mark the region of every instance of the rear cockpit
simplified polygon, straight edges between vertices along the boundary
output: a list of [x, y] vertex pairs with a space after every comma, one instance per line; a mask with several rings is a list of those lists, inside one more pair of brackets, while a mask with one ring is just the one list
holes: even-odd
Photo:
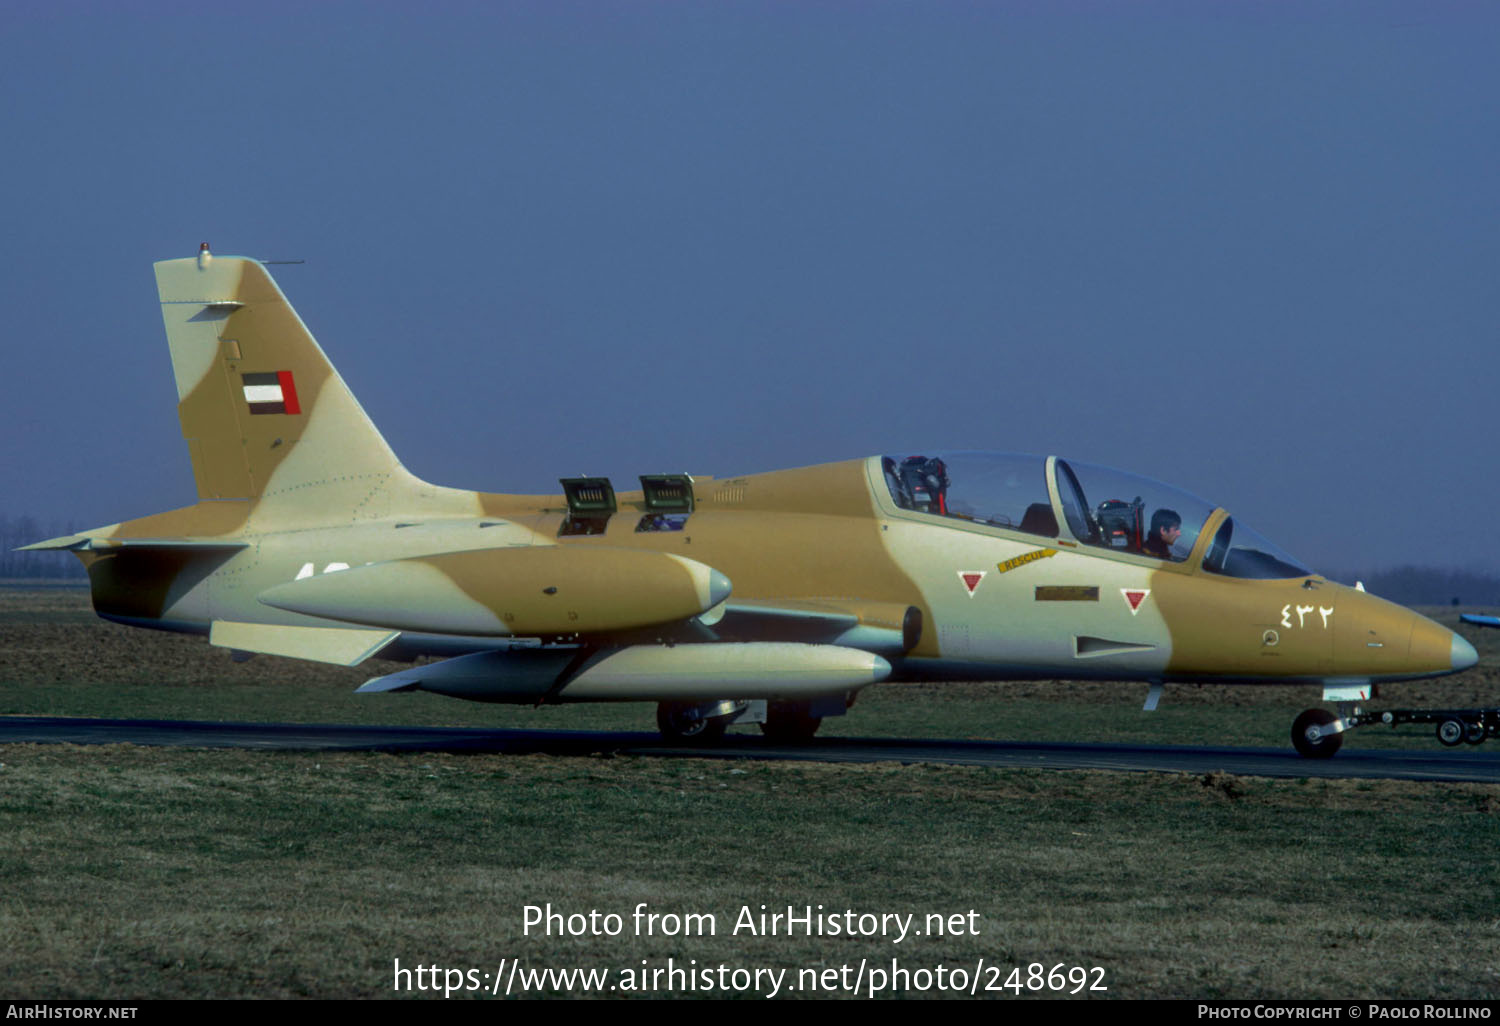
[[1213, 538], [1200, 560], [1203, 571], [1231, 577], [1270, 579], [1307, 576], [1312, 573], [1251, 529], [1237, 524], [1211, 504], [1177, 488], [1124, 471], [1050, 457], [977, 451], [879, 456], [881, 470], [890, 499], [899, 509], [1050, 539], [1072, 540], [1083, 545], [1175, 563], [1188, 562], [1206, 526], [1213, 527]]
[[1058, 538], [1058, 526], [1046, 482], [1046, 458], [1028, 455], [981, 452], [957, 452], [932, 455], [886, 456], [881, 459], [886, 482], [897, 507], [1050, 538]]

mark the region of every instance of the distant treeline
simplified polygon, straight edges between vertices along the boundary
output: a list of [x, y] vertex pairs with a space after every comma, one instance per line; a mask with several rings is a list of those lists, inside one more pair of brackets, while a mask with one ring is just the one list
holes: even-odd
[[18, 547], [59, 536], [74, 533], [78, 528], [71, 523], [65, 524], [44, 522], [30, 516], [13, 517], [0, 514], [0, 578], [49, 579], [69, 578], [84, 579], [86, 574], [80, 562], [70, 553], [53, 551], [33, 552], [16, 552]]
[[1404, 566], [1360, 574], [1329, 573], [1329, 578], [1352, 585], [1356, 580], [1362, 581], [1367, 591], [1380, 597], [1408, 606], [1426, 605], [1500, 606], [1500, 576], [1481, 572], [1413, 566]]

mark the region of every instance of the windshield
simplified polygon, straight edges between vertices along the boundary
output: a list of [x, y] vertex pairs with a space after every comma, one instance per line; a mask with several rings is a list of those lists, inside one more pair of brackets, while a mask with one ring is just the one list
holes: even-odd
[[1203, 562], [1204, 570], [1233, 577], [1256, 579], [1280, 579], [1312, 575], [1299, 561], [1288, 555], [1251, 528], [1237, 525], [1231, 517], [1224, 522], [1216, 533]]

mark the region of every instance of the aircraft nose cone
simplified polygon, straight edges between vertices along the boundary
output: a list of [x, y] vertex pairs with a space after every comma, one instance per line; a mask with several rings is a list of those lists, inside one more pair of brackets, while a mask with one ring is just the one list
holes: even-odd
[[1451, 650], [1451, 664], [1454, 671], [1464, 670], [1476, 665], [1478, 661], [1478, 654], [1471, 643], [1456, 633], [1452, 635]]

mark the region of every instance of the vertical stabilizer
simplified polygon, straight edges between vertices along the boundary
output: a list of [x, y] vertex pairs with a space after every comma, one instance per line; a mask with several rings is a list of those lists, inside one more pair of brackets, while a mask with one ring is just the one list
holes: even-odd
[[155, 271], [177, 387], [181, 425], [189, 450], [200, 500], [251, 500], [257, 515], [312, 521], [330, 516], [379, 515], [393, 491], [413, 482], [262, 264], [248, 258], [212, 256], [205, 244], [198, 257], [158, 262]]

